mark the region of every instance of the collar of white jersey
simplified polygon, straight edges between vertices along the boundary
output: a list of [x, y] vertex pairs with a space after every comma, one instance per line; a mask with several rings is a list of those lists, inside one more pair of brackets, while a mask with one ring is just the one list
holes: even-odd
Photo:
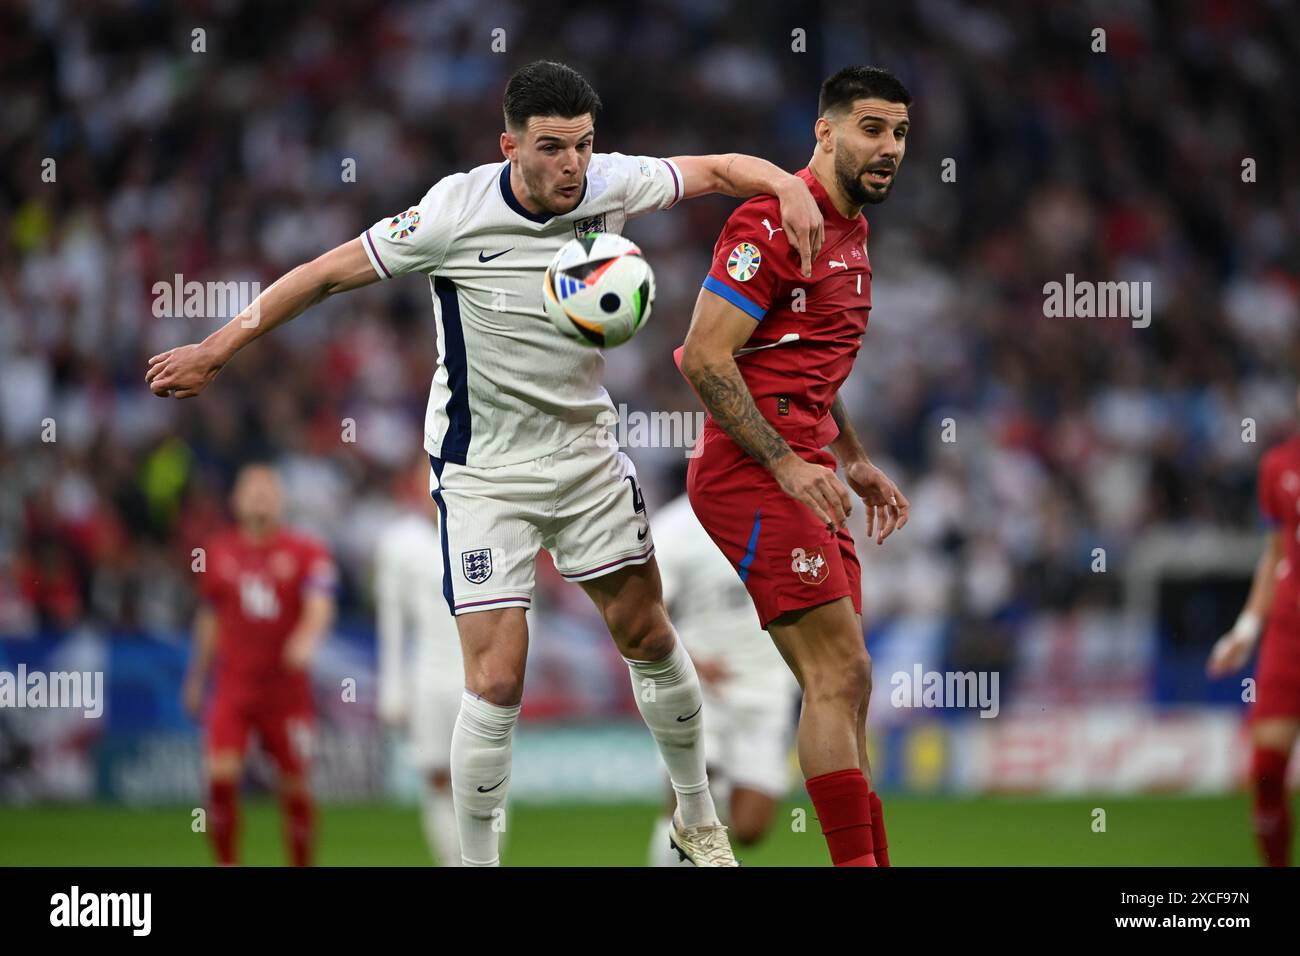
[[[500, 191], [503, 199], [510, 208], [519, 215], [535, 223], [544, 224], [556, 217], [548, 212], [533, 213], [528, 211], [519, 201], [513, 191], [511, 184], [511, 163], [507, 160], [503, 165], [499, 179]], [[584, 174], [582, 190], [578, 203], [575, 207], [575, 212], [585, 198], [587, 190], [587, 178]]]

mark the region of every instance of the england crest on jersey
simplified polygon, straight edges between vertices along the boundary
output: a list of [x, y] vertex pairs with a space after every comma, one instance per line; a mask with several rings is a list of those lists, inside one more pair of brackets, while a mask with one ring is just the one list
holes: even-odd
[[605, 213], [593, 216], [574, 222], [575, 236], [579, 238], [588, 233], [603, 232], [607, 231]]
[[481, 584], [488, 580], [491, 576], [493, 569], [491, 553], [491, 549], [481, 549], [462, 552], [462, 567], [465, 578], [472, 584]]

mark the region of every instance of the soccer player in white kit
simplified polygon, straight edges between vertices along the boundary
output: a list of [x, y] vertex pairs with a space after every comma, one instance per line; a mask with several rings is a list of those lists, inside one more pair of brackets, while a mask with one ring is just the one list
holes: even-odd
[[[789, 792], [791, 781], [791, 752], [800, 687], [767, 634], [761, 629], [750, 598], [737, 573], [700, 524], [685, 494], [658, 511], [653, 524], [665, 599], [682, 642], [695, 663], [703, 685], [705, 756], [713, 791], [736, 840], [742, 847], [757, 844], [771, 827], [780, 800]], [[656, 823], [649, 853], [650, 866], [671, 866], [681, 864], [681, 854], [670, 846], [671, 810]]]
[[443, 568], [441, 536], [425, 491], [428, 465], [422, 462], [418, 474], [403, 482], [399, 495], [403, 513], [383, 529], [377, 544], [374, 581], [378, 644], [378, 713], [384, 722], [400, 731], [410, 744], [411, 762], [420, 774], [422, 827], [433, 858], [444, 865], [460, 865], [461, 857], [450, 784], [450, 748], [464, 684], [463, 663], [455, 620], [441, 599]]
[[452, 743], [452, 784], [464, 864], [498, 866], [499, 833], [511, 768], [511, 741], [522, 698], [535, 554], [544, 546], [565, 578], [580, 584], [594, 602], [628, 665], [639, 708], [665, 763], [678, 799], [671, 840], [698, 866], [735, 866], [735, 859], [709, 793], [699, 719], [702, 701], [698, 678], [668, 619], [643, 502], [630, 459], [601, 439], [601, 414], [615, 415], [602, 379], [602, 355], [563, 336], [545, 317], [541, 296], [543, 271], [565, 241], [592, 231], [621, 232], [626, 220], [708, 192], [740, 197], [769, 193], [780, 198], [781, 230], [799, 253], [806, 277], [821, 244], [825, 223], [803, 180], [757, 157], [729, 154], [664, 159], [592, 152], [599, 97], [579, 74], [562, 64], [540, 61], [519, 69], [505, 87], [502, 161], [444, 177], [415, 205], [282, 277], [226, 325], [203, 341], [151, 356], [146, 379], [155, 395], [188, 398], [200, 393], [238, 349], [330, 295], [416, 271], [430, 277], [438, 351], [425, 425], [425, 446], [432, 463], [431, 491], [441, 513], [445, 600], [457, 620], [465, 666], [465, 689]]

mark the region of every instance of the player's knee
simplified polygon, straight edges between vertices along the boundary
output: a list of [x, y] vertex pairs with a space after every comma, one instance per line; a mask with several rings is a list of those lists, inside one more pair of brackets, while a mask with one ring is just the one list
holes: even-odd
[[242, 775], [242, 760], [238, 754], [226, 753], [217, 753], [208, 755], [207, 764], [207, 774], [211, 783], [228, 783], [237, 782]]
[[1300, 723], [1292, 720], [1266, 720], [1258, 720], [1252, 725], [1251, 732], [1253, 745], [1261, 748], [1289, 752], [1295, 744], [1300, 727]]
[[636, 606], [607, 608], [605, 616], [607, 626], [622, 654], [633, 659], [651, 661], [660, 660], [672, 652], [676, 638], [661, 605]]
[[732, 828], [735, 841], [740, 845], [746, 847], [754, 846], [764, 838], [771, 824], [771, 813], [749, 813], [732, 819]]
[[515, 673], [513, 669], [484, 667], [470, 674], [466, 685], [469, 690], [490, 703], [504, 707], [514, 706], [521, 701], [523, 689], [523, 675]]
[[835, 662], [833, 666], [805, 668], [805, 698], [821, 703], [840, 707], [856, 715], [863, 700], [869, 696], [871, 688], [871, 660], [864, 647], [861, 652]]

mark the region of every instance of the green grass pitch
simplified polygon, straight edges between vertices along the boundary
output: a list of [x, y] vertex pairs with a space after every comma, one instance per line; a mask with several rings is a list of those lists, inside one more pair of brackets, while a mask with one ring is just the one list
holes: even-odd
[[[1257, 864], [1246, 797], [1112, 797], [1045, 799], [904, 797], [885, 795], [885, 807], [893, 864], [917, 866], [1013, 865], [1018, 866], [1172, 866], [1179, 865], [1248, 866]], [[206, 865], [210, 859], [205, 835], [192, 832], [189, 807], [136, 809], [104, 805], [65, 807], [0, 808], [0, 866]], [[582, 805], [518, 805], [511, 810], [503, 862], [516, 866], [644, 866], [651, 822], [658, 808], [650, 804]], [[415, 807], [381, 804], [322, 806], [319, 865], [428, 865]], [[807, 803], [787, 803], [765, 843], [737, 851], [746, 866], [828, 866], [824, 842]], [[277, 806], [268, 800], [247, 800], [243, 807], [242, 847], [245, 864], [281, 865], [283, 858]], [[1105, 832], [1093, 832], [1093, 808], [1105, 810]], [[804, 828], [797, 827], [799, 808], [806, 814]]]

